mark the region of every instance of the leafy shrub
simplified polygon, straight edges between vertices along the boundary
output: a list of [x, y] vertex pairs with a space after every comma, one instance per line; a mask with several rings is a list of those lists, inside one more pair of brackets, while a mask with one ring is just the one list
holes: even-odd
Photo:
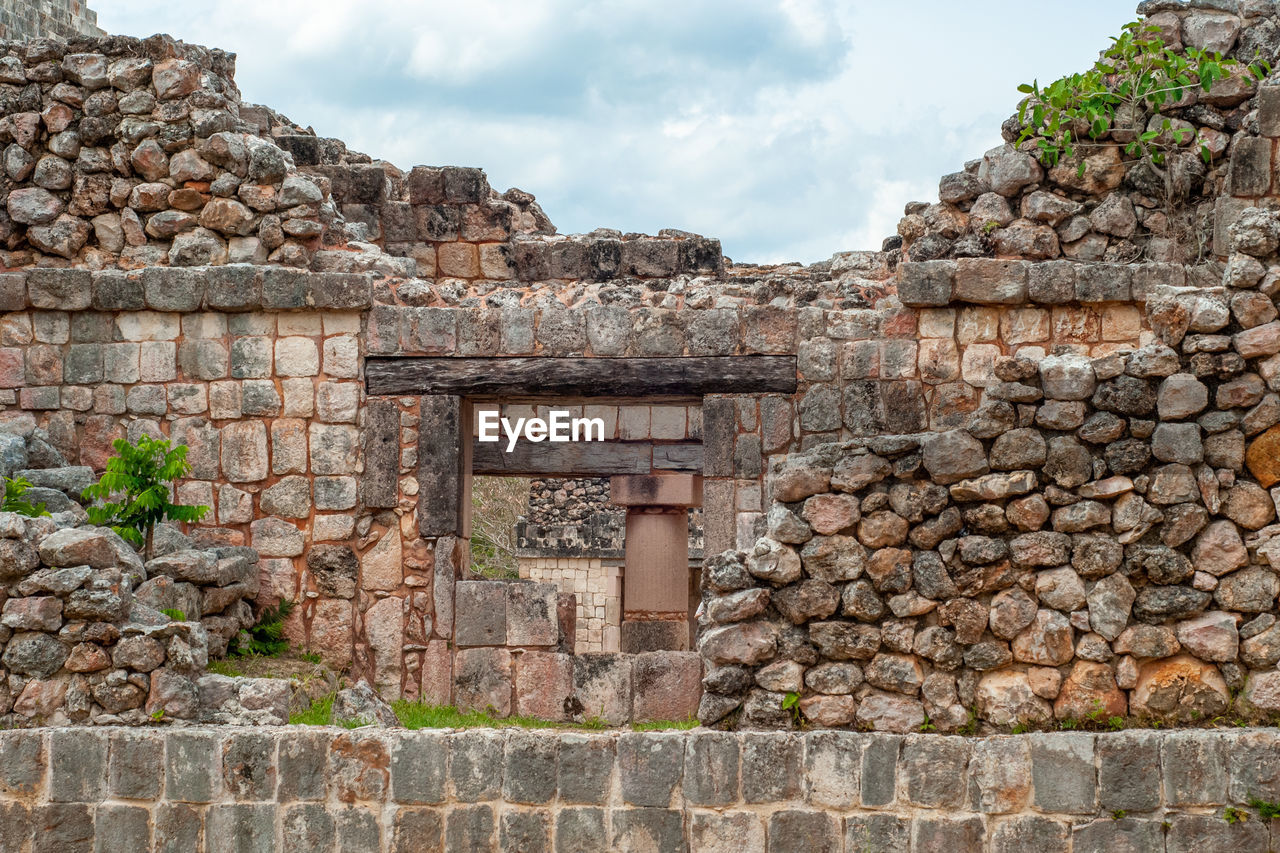
[[247, 645], [242, 646], [238, 638], [233, 638], [228, 649], [228, 656], [250, 656], [277, 657], [288, 649], [288, 641], [282, 638], [284, 623], [297, 604], [293, 601], [281, 600], [277, 605], [265, 608], [261, 613], [257, 622], [247, 630], [248, 638]]
[[96, 525], [109, 527], [134, 546], [143, 550], [145, 559], [152, 558], [154, 525], [166, 519], [189, 523], [199, 521], [208, 511], [210, 507], [178, 505], [170, 501], [171, 485], [190, 471], [190, 464], [186, 462], [187, 446], [171, 447], [168, 439], [157, 440], [143, 434], [135, 445], [121, 438], [112, 443], [117, 454], [107, 461], [106, 470], [97, 483], [84, 489], [82, 497], [101, 502], [87, 508], [90, 522]]
[[4, 494], [3, 501], [0, 505], [0, 511], [13, 512], [29, 517], [37, 517], [50, 515], [44, 503], [34, 504], [24, 499], [23, 495], [33, 486], [31, 482], [22, 477], [4, 477]]
[[160, 610], [160, 612], [174, 622], [188, 622], [186, 613], [182, 610], [177, 608], [168, 608]]
[[[1147, 129], [1146, 115], [1179, 102], [1187, 91], [1199, 88], [1207, 91], [1218, 81], [1238, 73], [1260, 81], [1271, 69], [1264, 60], [1247, 66], [1222, 54], [1187, 46], [1180, 54], [1168, 48], [1159, 36], [1160, 28], [1134, 21], [1124, 26], [1122, 32], [1089, 71], [1064, 77], [1042, 88], [1037, 81], [1017, 87], [1028, 96], [1019, 107], [1018, 119], [1022, 127], [1018, 143], [1033, 139], [1043, 164], [1056, 165], [1062, 157], [1073, 158], [1078, 150], [1102, 147], [1094, 141], [1116, 130], [1127, 154], [1160, 166], [1169, 151], [1191, 141], [1192, 129], [1174, 128], [1166, 118], [1157, 129]], [[1212, 158], [1210, 150], [1203, 140], [1197, 140], [1199, 153], [1206, 163]], [[1079, 170], [1082, 175], [1086, 166], [1082, 161]]]

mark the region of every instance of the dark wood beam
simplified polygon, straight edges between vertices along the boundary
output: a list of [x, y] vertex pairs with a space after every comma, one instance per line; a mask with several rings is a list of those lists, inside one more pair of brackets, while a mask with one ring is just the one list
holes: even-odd
[[531, 357], [487, 358], [370, 356], [365, 365], [367, 392], [371, 395], [545, 396], [595, 398], [623, 397], [696, 396], [711, 394], [795, 393], [797, 385], [796, 356], [752, 356], [656, 358], [551, 358]]
[[426, 538], [464, 534], [465, 518], [462, 502], [464, 478], [463, 440], [467, 433], [463, 428], [461, 397], [456, 396], [427, 396], [422, 398], [418, 449], [418, 521], [420, 534]]
[[701, 445], [697, 443], [653, 444], [646, 442], [619, 442], [615, 441], [566, 443], [530, 442], [522, 439], [509, 454], [505, 451], [506, 441], [505, 437], [499, 442], [472, 442], [472, 471], [473, 475], [575, 477], [598, 477], [623, 474], [648, 474], [655, 470], [701, 473], [702, 464]]

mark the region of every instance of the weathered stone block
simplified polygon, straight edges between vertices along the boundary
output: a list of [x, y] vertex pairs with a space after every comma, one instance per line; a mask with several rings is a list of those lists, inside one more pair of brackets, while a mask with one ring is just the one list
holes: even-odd
[[739, 742], [735, 736], [720, 732], [699, 732], [687, 736], [686, 743], [683, 795], [686, 802], [693, 805], [722, 806], [737, 802], [739, 798]]
[[211, 732], [186, 732], [177, 731], [167, 733], [165, 755], [165, 799], [172, 802], [205, 803], [213, 802], [221, 792], [220, 777], [220, 746], [217, 736]]
[[617, 742], [617, 760], [622, 797], [625, 802], [635, 806], [668, 807], [675, 787], [680, 783], [685, 761], [685, 735], [665, 733], [624, 733]]
[[558, 739], [551, 733], [523, 732], [518, 731], [510, 733], [506, 743], [503, 801], [526, 804], [543, 804], [549, 802], [556, 794], [557, 780]]

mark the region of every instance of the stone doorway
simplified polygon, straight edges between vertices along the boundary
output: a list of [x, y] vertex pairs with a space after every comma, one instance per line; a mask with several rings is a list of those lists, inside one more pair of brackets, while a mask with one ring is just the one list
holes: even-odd
[[[466, 555], [465, 540], [470, 536], [471, 478], [477, 475], [610, 477], [611, 501], [626, 510], [620, 651], [633, 653], [694, 648], [699, 580], [689, 569], [688, 522], [689, 509], [703, 505], [703, 434], [734, 429], [733, 424], [706, 423], [702, 402], [707, 395], [795, 393], [796, 373], [794, 356], [744, 356], [740, 357], [623, 358], [373, 358], [366, 365], [370, 395], [419, 395], [421, 416], [418, 446], [418, 530], [424, 539], [458, 538], [465, 544], [453, 552]], [[476, 441], [477, 413], [496, 408], [509, 415], [545, 413], [554, 407], [606, 420], [605, 441], [562, 444], [521, 442], [509, 453], [499, 444]], [[706, 512], [733, 515], [734, 506], [717, 506], [717, 495], [706, 497]]]

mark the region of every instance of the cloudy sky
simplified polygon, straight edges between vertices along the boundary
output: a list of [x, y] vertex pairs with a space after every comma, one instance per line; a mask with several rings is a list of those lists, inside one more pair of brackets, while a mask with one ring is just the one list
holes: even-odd
[[603, 226], [650, 233], [669, 226], [720, 237], [726, 254], [739, 261], [821, 260], [838, 250], [875, 248], [893, 231], [906, 201], [936, 199], [937, 178], [999, 143], [999, 124], [1016, 106], [1018, 83], [1084, 69], [1133, 13], [1133, 0], [1075, 0], [1070, 6], [1034, 0], [333, 0], [89, 0], [107, 31], [140, 36], [160, 32], [238, 53], [237, 82], [246, 100], [270, 105], [300, 124], [405, 168], [416, 164], [481, 166], [499, 191], [515, 185], [535, 194], [562, 234]]

